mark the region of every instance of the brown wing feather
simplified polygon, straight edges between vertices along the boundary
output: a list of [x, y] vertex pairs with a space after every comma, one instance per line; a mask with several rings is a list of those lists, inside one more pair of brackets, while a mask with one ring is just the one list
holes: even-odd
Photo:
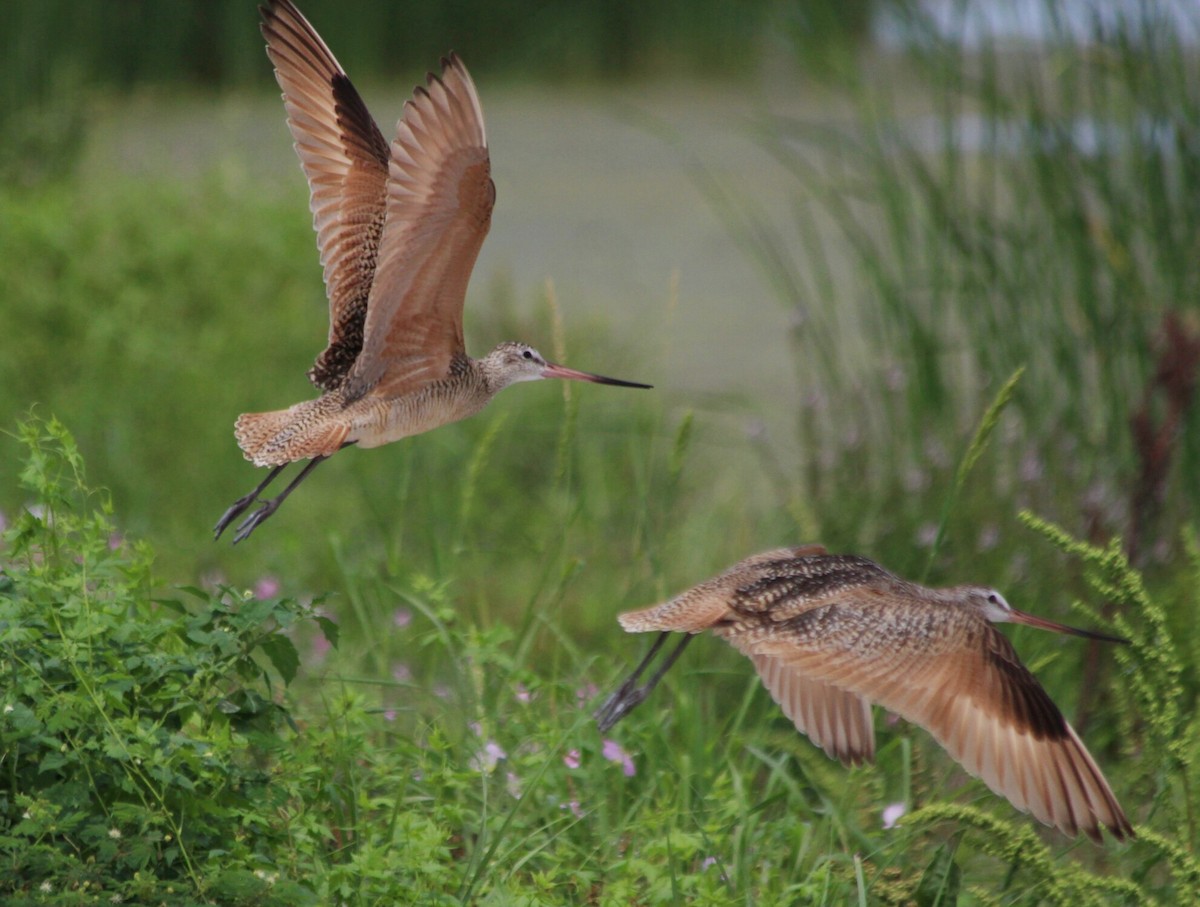
[[739, 588], [752, 581], [774, 565], [784, 565], [796, 558], [822, 555], [826, 552], [822, 546], [813, 544], [796, 548], [779, 548], [746, 558], [716, 576], [661, 603], [619, 615], [618, 620], [627, 632], [670, 631], [700, 632], [731, 616], [731, 602], [736, 599]]
[[812, 680], [780, 658], [752, 653], [751, 659], [765, 686], [775, 701], [800, 732], [806, 735], [830, 756], [848, 765], [874, 761], [874, 731], [870, 702], [864, 698], [836, 687]]
[[425, 86], [408, 102], [391, 146], [386, 221], [365, 326], [363, 352], [349, 378], [348, 394], [371, 392], [395, 397], [411, 390], [412, 379], [388, 374], [446, 374], [455, 356], [464, 353], [462, 311], [468, 279], [488, 229], [495, 197], [481, 109], [472, 81], [461, 61], [454, 55], [443, 61], [442, 77], [430, 75]]
[[388, 173], [388, 145], [361, 98], [332, 53], [301, 13], [287, 0], [275, 0], [262, 9], [262, 32], [283, 94], [290, 132], [310, 189], [310, 204], [330, 307], [329, 343], [308, 373], [310, 380], [318, 387], [329, 391], [339, 386], [361, 351], [367, 308], [386, 211], [386, 185]]
[[881, 614], [876, 603], [852, 595], [839, 604], [820, 607], [769, 627], [760, 619], [717, 629], [750, 657], [777, 659], [810, 681], [833, 685], [883, 706], [928, 730], [957, 762], [1019, 808], [1071, 835], [1080, 830], [1097, 839], [1102, 825], [1120, 839], [1133, 831], [1094, 760], [1036, 679], [1020, 663], [1010, 643], [981, 616], [956, 607], [927, 604]]
[[853, 555], [828, 555], [821, 551], [790, 558], [759, 563], [754, 570], [747, 572], [731, 599], [731, 609], [744, 616], [762, 615], [772, 623], [781, 622], [830, 602], [836, 601], [849, 593], [869, 596], [886, 590], [891, 586], [906, 586], [904, 582], [868, 559]]

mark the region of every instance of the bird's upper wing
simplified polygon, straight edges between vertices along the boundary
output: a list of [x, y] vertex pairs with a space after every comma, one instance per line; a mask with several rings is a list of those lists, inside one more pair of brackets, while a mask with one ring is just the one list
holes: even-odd
[[444, 61], [441, 77], [431, 75], [406, 106], [391, 146], [386, 213], [377, 269], [369, 300], [362, 354], [348, 378], [349, 395], [370, 390], [385, 396], [400, 395], [420, 383], [444, 376], [454, 358], [464, 352], [462, 313], [468, 280], [489, 226], [495, 197], [481, 108], [472, 81], [461, 61], [453, 54]]
[[719, 574], [663, 602], [619, 615], [618, 620], [627, 632], [670, 631], [698, 633], [711, 628], [731, 616], [739, 590], [757, 581], [760, 577], [781, 571], [792, 573], [799, 559], [818, 559], [826, 552], [822, 546], [814, 544], [799, 547], [775, 549], [748, 557]]
[[290, 132], [310, 187], [310, 204], [330, 307], [329, 343], [309, 372], [310, 381], [328, 391], [339, 386], [361, 351], [369, 295], [373, 281], [386, 210], [388, 166], [388, 143], [368, 112], [364, 102], [323, 40], [289, 0], [274, 0], [262, 9], [262, 32], [283, 94]]
[[1080, 830], [1097, 839], [1104, 825], [1120, 839], [1133, 831], [1094, 760], [1035, 677], [1022, 665], [1008, 640], [980, 616], [952, 606], [926, 605], [883, 614], [867, 592], [843, 596], [837, 604], [825, 604], [775, 623], [758, 616], [716, 630], [756, 662], [777, 661], [774, 672], [793, 671], [807, 683], [834, 686], [882, 706], [927, 729], [963, 767], [1019, 808], [1071, 835]]

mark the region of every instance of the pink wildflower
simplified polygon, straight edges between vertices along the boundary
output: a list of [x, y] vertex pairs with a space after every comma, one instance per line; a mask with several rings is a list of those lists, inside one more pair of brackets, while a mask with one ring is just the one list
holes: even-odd
[[560, 809], [568, 809], [577, 818], [583, 818], [583, 812], [579, 802], [577, 799], [573, 799], [564, 803], [560, 804]]
[[262, 600], [275, 597], [279, 594], [281, 587], [280, 581], [275, 577], [271, 575], [265, 575], [258, 580], [255, 584], [253, 592], [256, 599]]
[[563, 758], [564, 763], [568, 769], [578, 769], [581, 763], [580, 752], [578, 749], [571, 749]]
[[594, 684], [589, 682], [582, 687], [576, 690], [577, 707], [585, 708], [599, 692], [599, 688]]
[[470, 764], [477, 771], [490, 773], [496, 766], [499, 761], [507, 758], [507, 753], [496, 741], [489, 741], [472, 759]]
[[633, 777], [636, 773], [636, 769], [631, 756], [617, 743], [610, 739], [606, 739], [603, 744], [602, 756], [609, 761], [621, 763], [623, 772], [626, 777]]

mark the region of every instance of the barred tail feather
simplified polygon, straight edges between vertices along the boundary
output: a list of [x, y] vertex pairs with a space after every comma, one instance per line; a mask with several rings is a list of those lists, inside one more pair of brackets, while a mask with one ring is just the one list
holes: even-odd
[[296, 404], [284, 410], [242, 414], [236, 421], [234, 431], [237, 442], [245, 457], [257, 466], [277, 466], [302, 459], [332, 455], [344, 444], [349, 428], [345, 420], [332, 418], [326, 397]]
[[709, 628], [729, 611], [725, 603], [713, 597], [699, 600], [687, 593], [663, 603], [643, 609], [620, 614], [617, 619], [625, 631], [632, 633], [656, 631], [668, 631], [697, 633]]

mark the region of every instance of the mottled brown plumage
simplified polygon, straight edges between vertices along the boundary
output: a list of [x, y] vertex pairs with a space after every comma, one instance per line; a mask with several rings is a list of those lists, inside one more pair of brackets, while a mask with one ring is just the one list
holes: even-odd
[[284, 466], [299, 459], [311, 462], [276, 498], [262, 503], [238, 526], [234, 542], [244, 539], [275, 510], [315, 465], [349, 444], [373, 447], [430, 430], [479, 412], [502, 388], [519, 381], [559, 378], [635, 387], [642, 385], [569, 369], [549, 362], [525, 344], [502, 343], [479, 361], [467, 355], [463, 335], [463, 306], [469, 277], [489, 228], [495, 197], [482, 112], [472, 80], [459, 58], [452, 53], [406, 103], [390, 147], [334, 55], [290, 0], [274, 0], [261, 8], [263, 36], [283, 94], [288, 123], [310, 190], [310, 205], [329, 300], [330, 324], [327, 345], [307, 375], [324, 395], [278, 411], [240, 415], [234, 434], [247, 460], [273, 470], [257, 488], [234, 503], [214, 527], [217, 536], [252, 505]]
[[[927, 729], [954, 759], [1017, 807], [1072, 836], [1080, 831], [1099, 841], [1102, 826], [1119, 839], [1134, 833], [1095, 761], [1048, 695], [993, 623], [1009, 621], [1116, 642], [1113, 637], [1072, 628], [1016, 611], [995, 590], [972, 585], [935, 590], [901, 579], [870, 560], [852, 555], [830, 555], [820, 545], [773, 550], [750, 558], [663, 603], [618, 616], [627, 632], [713, 632], [749, 657], [772, 696], [797, 727], [832, 757], [853, 765], [875, 757], [871, 704], [878, 704]], [[661, 635], [649, 657], [596, 715], [606, 729], [637, 705], [663, 674], [665, 667], [640, 688], [633, 684], [663, 640]]]

